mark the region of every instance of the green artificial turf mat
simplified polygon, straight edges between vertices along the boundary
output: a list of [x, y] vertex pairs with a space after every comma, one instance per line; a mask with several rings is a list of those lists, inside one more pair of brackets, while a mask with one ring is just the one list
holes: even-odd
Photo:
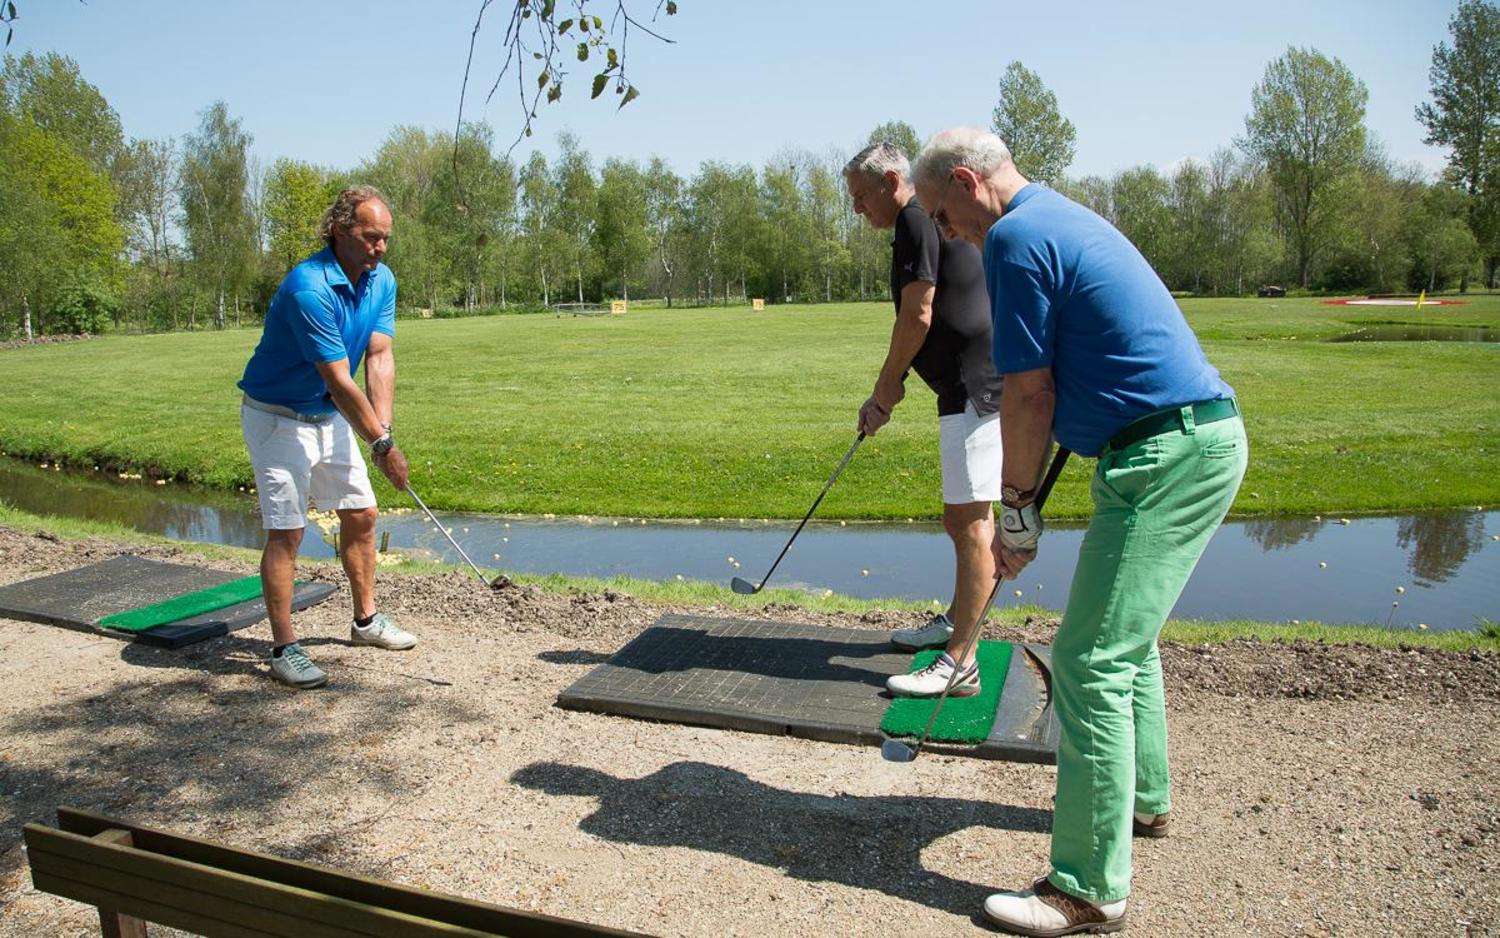
[[[933, 725], [929, 739], [933, 741], [977, 745], [987, 739], [996, 716], [999, 701], [1009, 669], [1013, 648], [1010, 642], [980, 641], [977, 653], [981, 683], [981, 693], [968, 697], [957, 697], [950, 695]], [[938, 698], [897, 698], [888, 707], [880, 725], [880, 730], [890, 737], [919, 737], [932, 714]], [[915, 654], [910, 671], [914, 672], [928, 665], [941, 654], [941, 650], [928, 650]]]
[[100, 627], [123, 631], [137, 632], [196, 616], [260, 597], [262, 592], [260, 576], [252, 575], [216, 586], [182, 595], [154, 604], [106, 616], [99, 621]]

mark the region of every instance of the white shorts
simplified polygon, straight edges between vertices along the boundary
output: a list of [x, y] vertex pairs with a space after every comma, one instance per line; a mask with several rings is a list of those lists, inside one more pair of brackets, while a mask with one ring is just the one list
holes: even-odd
[[1002, 448], [999, 415], [995, 413], [982, 417], [977, 414], [973, 402], [969, 400], [963, 413], [939, 416], [943, 503], [952, 505], [982, 502], [998, 502], [1001, 498]]
[[309, 498], [321, 510], [364, 509], [377, 504], [356, 436], [343, 416], [336, 413], [326, 422], [314, 424], [241, 405], [242, 432], [250, 455], [264, 528], [282, 530], [305, 528]]

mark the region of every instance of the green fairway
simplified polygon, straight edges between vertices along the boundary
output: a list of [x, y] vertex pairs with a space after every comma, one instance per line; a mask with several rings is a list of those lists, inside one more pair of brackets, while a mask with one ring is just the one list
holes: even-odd
[[[412, 484], [433, 507], [499, 512], [670, 517], [801, 517], [854, 436], [856, 414], [882, 358], [892, 319], [889, 303], [735, 309], [639, 310], [617, 317], [508, 316], [399, 323], [396, 437], [413, 464]], [[1253, 446], [1249, 473], [1234, 509], [1235, 513], [1360, 512], [1495, 505], [1500, 499], [1500, 345], [1489, 343], [1327, 343], [1321, 340], [1373, 321], [1500, 326], [1500, 296], [1474, 296], [1463, 307], [1333, 307], [1312, 299], [1182, 301], [1211, 359], [1240, 394]], [[237, 381], [260, 330], [122, 337], [0, 351], [0, 450], [81, 465], [101, 463], [224, 487], [250, 484], [249, 466], [239, 434]], [[915, 377], [891, 425], [864, 445], [818, 511], [826, 518], [933, 518], [941, 511], [933, 397]], [[1048, 506], [1052, 517], [1086, 517], [1089, 460], [1072, 462]], [[381, 480], [382, 503], [397, 501]]]

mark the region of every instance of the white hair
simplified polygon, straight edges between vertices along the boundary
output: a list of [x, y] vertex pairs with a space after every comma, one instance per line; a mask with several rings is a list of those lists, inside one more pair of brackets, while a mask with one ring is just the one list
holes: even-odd
[[1012, 162], [1012, 156], [1006, 144], [994, 133], [974, 127], [961, 127], [942, 131], [932, 136], [923, 147], [915, 162], [913, 173], [913, 182], [934, 186], [943, 184], [958, 167], [968, 168], [983, 177], [991, 176]]
[[874, 180], [882, 179], [887, 171], [895, 171], [903, 179], [907, 179], [910, 171], [909, 161], [900, 148], [888, 142], [879, 142], [866, 147], [849, 160], [842, 170], [846, 179], [856, 173], [861, 173]]

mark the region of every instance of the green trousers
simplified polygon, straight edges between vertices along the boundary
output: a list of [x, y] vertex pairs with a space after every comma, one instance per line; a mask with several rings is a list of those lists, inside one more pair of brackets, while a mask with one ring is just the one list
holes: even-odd
[[1157, 637], [1201, 555], [1231, 505], [1247, 466], [1248, 447], [1242, 420], [1238, 416], [1195, 427], [1190, 407], [1184, 409], [1183, 426], [1100, 454], [1091, 486], [1095, 510], [1085, 535], [1062, 623], [1053, 646], [1053, 696], [1061, 730], [1049, 879], [1058, 889], [1100, 904], [1125, 898], [1130, 892], [1132, 812], [1163, 813], [1170, 807], [1165, 706]]

